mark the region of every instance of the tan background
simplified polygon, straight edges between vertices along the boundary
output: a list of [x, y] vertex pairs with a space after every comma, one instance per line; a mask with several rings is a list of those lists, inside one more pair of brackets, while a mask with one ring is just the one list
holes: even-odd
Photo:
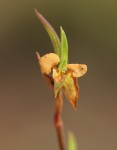
[[64, 97], [64, 105], [63, 118], [65, 125], [65, 133], [66, 137], [69, 130], [75, 134], [79, 148], [79, 150], [117, 150], [117, 2], [114, 0], [80, 0], [76, 1], [70, 0], [35, 0], [31, 1], [25, 0], [9, 0], [11, 1], [0, 0], [0, 150], [58, 150], [58, 145], [53, 122], [54, 104], [54, 99], [52, 94], [49, 90], [44, 81], [38, 68], [37, 60], [35, 54], [36, 49], [43, 55], [48, 52], [53, 52], [53, 50], [49, 37], [40, 23], [37, 19], [34, 13], [34, 8], [37, 8], [46, 17], [59, 34], [59, 28], [61, 25], [67, 34], [69, 45], [69, 63], [84, 63], [88, 65], [88, 73], [83, 77], [79, 79], [80, 91], [80, 96], [78, 104], [78, 111], [75, 113], [68, 101]]

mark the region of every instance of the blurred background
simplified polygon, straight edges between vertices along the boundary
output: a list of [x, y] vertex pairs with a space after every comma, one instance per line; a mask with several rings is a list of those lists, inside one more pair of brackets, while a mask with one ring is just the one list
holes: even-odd
[[69, 0], [35, 0], [31, 1], [25, 0], [12, 0], [8, 1], [0, 0], [0, 150], [59, 150], [54, 125], [53, 118], [55, 102], [53, 94], [47, 86], [40, 72], [35, 53], [38, 50], [41, 55], [54, 51], [48, 35], [34, 13], [34, 8], [37, 8], [52, 25], [59, 35], [60, 30], [60, 26], [62, 26], [66, 33], [69, 45], [69, 63], [83, 63], [88, 65], [88, 71], [86, 75], [78, 80], [80, 88], [80, 95], [78, 103], [78, 110], [76, 113], [64, 96], [63, 121], [64, 119], [65, 135], [67, 139], [67, 132], [72, 131], [76, 138], [78, 144], [79, 150], [113, 150], [117, 149], [117, 68], [117, 2], [114, 0], [79, 0], [75, 1]]

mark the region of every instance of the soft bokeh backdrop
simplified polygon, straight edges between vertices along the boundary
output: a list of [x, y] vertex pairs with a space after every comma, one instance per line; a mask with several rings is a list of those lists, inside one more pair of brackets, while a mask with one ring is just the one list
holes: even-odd
[[58, 150], [58, 145], [53, 121], [54, 107], [55, 102], [52, 94], [43, 79], [39, 69], [35, 53], [38, 50], [42, 56], [43, 55], [49, 52], [53, 52], [53, 50], [49, 37], [35, 15], [34, 8], [37, 8], [54, 27], [59, 34], [60, 28], [61, 25], [65, 31], [68, 38], [69, 46], [69, 63], [84, 63], [88, 65], [88, 73], [83, 77], [79, 79], [80, 93], [77, 112], [75, 112], [68, 101], [64, 97], [64, 105], [63, 116], [66, 138], [68, 130], [73, 131], [78, 144], [79, 150], [113, 150], [117, 149], [117, 1], [113, 0], [79, 0], [75, 1], [71, 0], [35, 0], [31, 1], [25, 0], [9, 0], [11, 1], [0, 0], [0, 150]]

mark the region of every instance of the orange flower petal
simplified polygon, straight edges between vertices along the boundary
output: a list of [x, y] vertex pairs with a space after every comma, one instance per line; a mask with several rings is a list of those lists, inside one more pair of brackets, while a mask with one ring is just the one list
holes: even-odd
[[40, 58], [39, 53], [37, 53], [38, 59], [40, 65], [41, 71], [43, 74], [49, 74], [51, 72], [51, 68], [52, 68], [57, 65], [60, 61], [59, 56], [54, 53], [50, 53], [45, 55], [41, 57]]
[[87, 66], [84, 64], [67, 64], [68, 71], [69, 69], [72, 73], [73, 77], [80, 77], [84, 75], [87, 71]]

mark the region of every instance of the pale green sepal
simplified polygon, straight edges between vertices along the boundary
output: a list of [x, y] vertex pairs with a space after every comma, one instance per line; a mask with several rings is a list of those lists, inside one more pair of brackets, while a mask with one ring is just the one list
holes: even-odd
[[76, 78], [72, 78], [69, 73], [66, 78], [62, 87], [64, 93], [66, 97], [70, 102], [75, 110], [76, 110], [76, 108], [78, 97], [78, 88], [77, 79]]
[[54, 89], [55, 99], [59, 91], [62, 87], [64, 83], [67, 76], [59, 83], [55, 81], [54, 82]]
[[61, 53], [60, 55], [60, 42], [59, 38], [57, 34], [53, 28], [50, 24], [37, 10], [36, 8], [35, 11], [35, 12], [38, 18], [48, 33], [49, 35], [54, 48], [55, 53], [60, 57]]
[[77, 146], [75, 138], [73, 134], [73, 133], [70, 132], [68, 135], [68, 150], [77, 150]]
[[60, 56], [60, 61], [58, 69], [60, 70], [58, 71], [67, 70], [67, 67], [66, 66], [68, 62], [68, 45], [67, 38], [63, 29], [61, 28], [63, 27], [60, 27], [61, 35], [61, 44], [60, 49], [61, 53], [60, 51], [61, 55]]

